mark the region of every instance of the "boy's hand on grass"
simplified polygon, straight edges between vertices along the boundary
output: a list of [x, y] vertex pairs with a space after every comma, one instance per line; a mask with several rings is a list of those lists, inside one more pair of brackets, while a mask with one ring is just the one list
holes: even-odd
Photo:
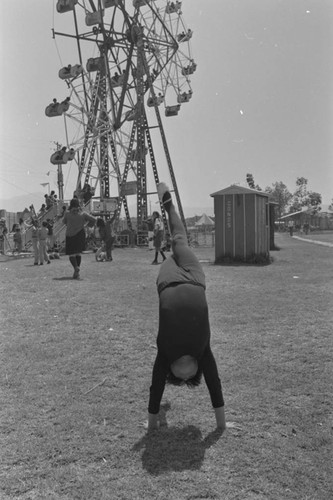
[[145, 424], [144, 426], [148, 431], [149, 432], [154, 431], [159, 429], [159, 415], [157, 414], [152, 414], [148, 413], [148, 420]]
[[217, 430], [222, 433], [224, 432], [226, 428], [225, 415], [224, 411], [224, 407], [214, 408], [216, 421]]

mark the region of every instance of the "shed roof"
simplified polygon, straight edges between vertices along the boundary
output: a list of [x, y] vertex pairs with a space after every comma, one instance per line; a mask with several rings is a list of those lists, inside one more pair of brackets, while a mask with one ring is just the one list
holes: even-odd
[[[281, 219], [278, 220], [281, 220], [289, 218], [294, 216], [299, 215], [303, 213], [305, 214], [310, 213], [312, 213], [314, 209], [314, 207], [310, 207], [306, 206], [304, 207], [302, 207], [302, 209], [298, 211], [287, 214], [279, 218]], [[318, 215], [317, 213], [316, 215]]]
[[265, 192], [249, 188], [244, 187], [234, 184], [226, 188], [211, 194], [210, 196], [212, 197], [230, 194], [256, 194], [262, 196], [269, 197], [269, 194]]

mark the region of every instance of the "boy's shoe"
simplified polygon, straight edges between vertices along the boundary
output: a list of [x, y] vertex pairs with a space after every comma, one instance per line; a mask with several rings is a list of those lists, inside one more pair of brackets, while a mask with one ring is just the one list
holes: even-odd
[[171, 194], [169, 188], [166, 184], [162, 182], [157, 186], [157, 190], [160, 201], [164, 208], [168, 211], [170, 208], [172, 204], [172, 199]]
[[152, 263], [152, 265], [158, 265], [158, 261], [154, 260]]

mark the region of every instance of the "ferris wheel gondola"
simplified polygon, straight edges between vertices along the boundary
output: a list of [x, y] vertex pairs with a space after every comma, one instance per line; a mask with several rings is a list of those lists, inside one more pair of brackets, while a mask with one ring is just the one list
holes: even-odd
[[152, 129], [157, 129], [164, 156], [162, 163], [166, 164], [171, 186], [175, 193], [180, 214], [184, 220], [179, 194], [159, 108], [164, 107], [164, 115], [168, 117], [177, 116], [183, 104], [189, 102], [193, 94], [190, 77], [196, 69], [190, 43], [194, 31], [186, 29], [182, 14], [180, 1], [174, 2], [163, 0], [134, 0], [130, 2], [118, 0], [58, 0], [56, 7], [58, 14], [73, 15], [73, 28], [70, 34], [53, 30], [53, 38], [71, 38], [77, 48], [77, 60], [59, 70], [58, 77], [65, 81], [69, 95], [66, 101], [50, 104], [46, 109], [46, 116], [65, 116], [66, 147], [77, 154], [71, 155], [78, 168], [75, 188], [79, 192], [82, 185], [89, 184], [102, 200], [117, 198], [117, 211], [124, 207], [128, 225], [132, 225], [127, 200], [128, 186], [135, 186], [138, 228], [148, 216], [148, 193], [155, 190], [161, 173], [157, 165], [155, 144]]

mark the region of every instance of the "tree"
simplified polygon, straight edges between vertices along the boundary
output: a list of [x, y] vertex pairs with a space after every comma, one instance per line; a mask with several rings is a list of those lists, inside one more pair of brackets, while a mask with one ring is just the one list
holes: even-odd
[[296, 189], [292, 197], [290, 208], [290, 212], [293, 212], [300, 211], [302, 207], [306, 205], [307, 187], [308, 180], [306, 178], [302, 177], [298, 177], [296, 180]]
[[322, 197], [320, 193], [315, 193], [317, 192], [310, 191], [308, 194], [308, 202], [307, 206], [312, 207], [313, 207], [315, 213], [321, 210]]
[[273, 183], [271, 187], [266, 187], [265, 192], [269, 193], [271, 198], [277, 205], [276, 212], [279, 219], [286, 211], [286, 208], [291, 200], [292, 196], [287, 187], [282, 181]]
[[314, 212], [318, 212], [321, 208], [322, 198], [320, 194], [312, 191], [308, 191], [307, 185], [309, 181], [303, 177], [298, 177], [296, 181], [296, 189], [292, 197], [292, 202], [290, 206], [290, 212], [300, 211], [304, 207], [313, 208]]

